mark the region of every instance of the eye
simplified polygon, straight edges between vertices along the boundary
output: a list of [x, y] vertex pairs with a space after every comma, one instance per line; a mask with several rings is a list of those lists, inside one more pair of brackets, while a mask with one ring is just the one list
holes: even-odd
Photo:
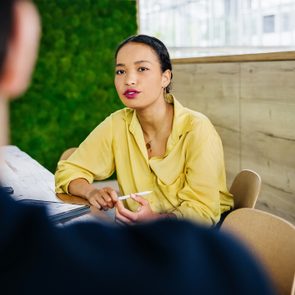
[[143, 72], [149, 70], [148, 68], [144, 67], [139, 67], [138, 70], [139, 72]]
[[116, 70], [115, 74], [116, 72], [116, 75], [121, 75], [125, 73], [125, 71], [121, 69], [120, 70]]

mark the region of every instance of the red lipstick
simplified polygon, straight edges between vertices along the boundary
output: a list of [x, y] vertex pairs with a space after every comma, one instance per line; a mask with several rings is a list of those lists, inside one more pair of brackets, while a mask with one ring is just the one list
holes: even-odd
[[136, 97], [136, 96], [141, 92], [135, 89], [128, 89], [124, 92], [124, 96], [129, 99], [132, 99]]

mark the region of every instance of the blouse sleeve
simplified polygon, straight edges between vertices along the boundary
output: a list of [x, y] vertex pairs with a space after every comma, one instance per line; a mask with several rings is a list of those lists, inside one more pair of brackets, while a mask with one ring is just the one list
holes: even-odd
[[186, 154], [185, 177], [185, 182], [184, 187], [177, 193], [180, 200], [180, 205], [172, 212], [179, 217], [191, 219], [210, 225], [217, 223], [220, 218], [220, 190], [222, 182], [225, 182], [225, 172], [223, 150], [221, 140], [215, 129], [209, 120], [206, 118], [197, 123], [189, 134]]
[[68, 186], [71, 181], [78, 178], [85, 178], [90, 184], [95, 180], [100, 180], [105, 179], [112, 175], [115, 169], [113, 152], [112, 151], [112, 120], [111, 116], [107, 118], [90, 133], [88, 137], [84, 140], [73, 154], [66, 160], [59, 161], [55, 175], [56, 191], [58, 193], [68, 193]]

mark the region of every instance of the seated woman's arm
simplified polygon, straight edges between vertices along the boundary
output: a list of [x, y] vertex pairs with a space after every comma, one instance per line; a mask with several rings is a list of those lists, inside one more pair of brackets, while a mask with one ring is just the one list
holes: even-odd
[[219, 221], [221, 213], [221, 203], [228, 206], [229, 210], [233, 205], [233, 196], [227, 191], [223, 149], [221, 140], [215, 129], [209, 120], [204, 119], [200, 125], [194, 126], [193, 130], [187, 134], [188, 140], [186, 155], [185, 172], [185, 183], [182, 189], [177, 193], [177, 197], [180, 201], [180, 206], [176, 208], [173, 212], [177, 217], [186, 218], [210, 225], [215, 224]]
[[148, 201], [140, 197], [134, 197], [134, 200], [138, 202], [140, 206], [136, 213], [124, 208], [119, 201], [116, 206], [117, 210], [117, 218], [124, 222], [137, 222], [166, 217], [175, 217], [188, 219], [209, 225], [214, 225], [219, 221], [221, 213], [221, 204], [225, 207], [231, 208], [233, 204], [233, 199], [226, 187], [226, 180], [222, 144], [220, 138], [215, 129], [208, 119], [204, 118], [198, 121], [186, 135], [185, 143], [183, 147], [185, 153], [184, 174], [184, 183], [180, 190], [176, 191], [173, 197], [179, 205], [175, 207], [173, 211], [157, 213], [152, 211]]
[[94, 206], [105, 209], [113, 207], [117, 200], [117, 194], [112, 188], [103, 188], [99, 189], [92, 185], [93, 180], [102, 180], [107, 178], [112, 175], [115, 169], [114, 164], [114, 159], [112, 151], [112, 130], [110, 117], [109, 117], [93, 130], [90, 134], [67, 160], [63, 160], [58, 163], [57, 170], [55, 174], [56, 188], [56, 193], [66, 193], [82, 197], [88, 200]]
[[99, 188], [97, 188], [91, 184], [85, 179], [81, 178], [79, 178], [71, 181], [68, 187], [68, 192], [72, 195], [79, 196], [88, 200], [90, 204], [98, 208], [98, 209], [102, 209], [106, 210], [109, 208], [113, 208], [115, 204], [117, 201], [117, 194], [115, 190], [109, 187]]

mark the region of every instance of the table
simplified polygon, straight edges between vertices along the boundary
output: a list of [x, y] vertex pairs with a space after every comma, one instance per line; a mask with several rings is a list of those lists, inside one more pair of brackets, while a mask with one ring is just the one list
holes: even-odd
[[[9, 145], [9, 146], [0, 147], [0, 152], [3, 156], [4, 162], [1, 168], [1, 184], [4, 186], [11, 186], [14, 190], [13, 198], [17, 200], [26, 199], [30, 199], [68, 203], [69, 204], [74, 204], [89, 205], [88, 201], [80, 197], [63, 194], [56, 194], [55, 192], [54, 175], [48, 170], [22, 150], [21, 150], [16, 146]], [[103, 211], [91, 206], [90, 213], [74, 218], [69, 221], [63, 223], [62, 225], [67, 225], [73, 222], [82, 221], [114, 222], [114, 210]], [[93, 184], [98, 187], [104, 187], [109, 186], [119, 191], [118, 185], [116, 181], [100, 181]]]

